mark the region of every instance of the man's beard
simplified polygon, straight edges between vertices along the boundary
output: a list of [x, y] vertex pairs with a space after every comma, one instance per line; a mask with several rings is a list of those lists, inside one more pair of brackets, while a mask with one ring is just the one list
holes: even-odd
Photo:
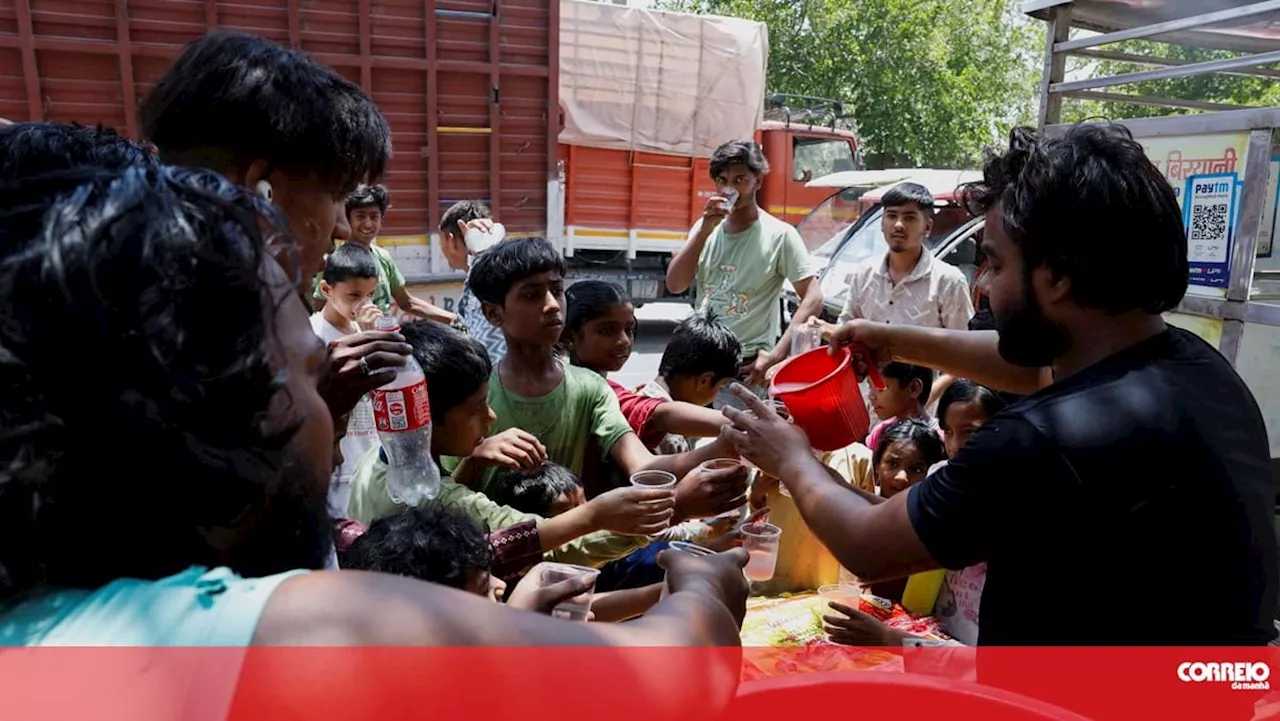
[[1037, 368], [1049, 366], [1070, 348], [1070, 338], [1066, 333], [1047, 319], [1036, 301], [1028, 279], [1023, 285], [1021, 295], [1015, 308], [998, 311], [992, 306], [995, 327], [999, 335], [998, 350], [1003, 359], [1016, 366]]

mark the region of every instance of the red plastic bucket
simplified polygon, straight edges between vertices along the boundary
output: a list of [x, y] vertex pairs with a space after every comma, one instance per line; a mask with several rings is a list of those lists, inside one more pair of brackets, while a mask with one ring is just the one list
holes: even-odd
[[[869, 430], [870, 419], [852, 364], [852, 352], [847, 346], [831, 356], [828, 347], [820, 347], [791, 358], [782, 364], [769, 385], [769, 395], [783, 402], [790, 414], [794, 423], [805, 431], [813, 448], [822, 451], [833, 451], [847, 446], [864, 438]], [[878, 388], [883, 388], [883, 381], [874, 366], [869, 364], [868, 371], [873, 384]]]

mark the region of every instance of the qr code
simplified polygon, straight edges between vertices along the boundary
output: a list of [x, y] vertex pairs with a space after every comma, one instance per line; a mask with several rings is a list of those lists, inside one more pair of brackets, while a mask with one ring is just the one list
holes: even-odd
[[1217, 240], [1225, 238], [1227, 231], [1227, 204], [1200, 204], [1192, 206], [1190, 240]]

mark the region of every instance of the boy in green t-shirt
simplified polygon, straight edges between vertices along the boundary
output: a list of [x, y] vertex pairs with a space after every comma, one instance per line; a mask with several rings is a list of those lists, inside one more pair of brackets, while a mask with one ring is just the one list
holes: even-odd
[[[378, 282], [372, 300], [384, 313], [388, 312], [393, 300], [404, 313], [425, 319], [450, 324], [456, 320], [456, 315], [409, 294], [404, 276], [387, 250], [375, 244], [389, 205], [389, 194], [384, 185], [361, 185], [347, 197], [345, 211], [351, 230], [351, 238], [347, 242], [366, 249], [373, 255], [378, 267]], [[324, 299], [319, 290], [317, 280], [317, 287], [313, 295], [313, 303], [318, 311], [323, 305]]]
[[[483, 346], [459, 332], [436, 323], [411, 322], [401, 328], [428, 380], [428, 392], [433, 424], [431, 444], [433, 456], [468, 454], [453, 477], [445, 476], [435, 502], [464, 514], [482, 528], [491, 529], [498, 567], [514, 572], [541, 559], [545, 551], [549, 560], [595, 566], [623, 556], [649, 543], [649, 537], [666, 529], [674, 504], [674, 493], [658, 489], [624, 487], [601, 495], [573, 511], [548, 519], [499, 505], [460, 482], [474, 476], [475, 469], [488, 466], [533, 467], [545, 460], [546, 449], [532, 436], [514, 428], [487, 438], [494, 416], [487, 402], [491, 366]], [[403, 512], [407, 508], [391, 500], [386, 489], [387, 464], [378, 445], [366, 454], [352, 475], [347, 517], [365, 524]]]
[[[726, 474], [690, 473], [700, 462], [721, 457], [736, 457], [736, 451], [718, 441], [690, 453], [654, 457], [631, 430], [619, 407], [616, 395], [598, 374], [560, 361], [554, 352], [565, 322], [564, 260], [544, 238], [519, 238], [497, 245], [480, 256], [471, 269], [470, 284], [489, 321], [503, 332], [509, 350], [490, 378], [488, 401], [497, 416], [495, 430], [519, 428], [535, 436], [547, 449], [547, 457], [583, 478], [585, 465], [598, 459], [588, 457], [590, 442], [628, 474], [651, 469], [665, 470], [682, 479], [677, 485], [675, 522], [698, 516], [712, 516], [738, 508], [745, 502], [746, 470]], [[494, 475], [488, 468], [476, 486], [483, 491]]]

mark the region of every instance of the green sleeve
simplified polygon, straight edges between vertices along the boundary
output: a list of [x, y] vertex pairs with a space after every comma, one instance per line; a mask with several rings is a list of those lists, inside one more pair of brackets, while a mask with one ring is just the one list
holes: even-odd
[[591, 433], [597, 440], [602, 457], [608, 457], [613, 446], [621, 437], [633, 431], [622, 413], [616, 395], [603, 379], [591, 376], [583, 391], [590, 394], [592, 412]]
[[611, 561], [622, 558], [650, 543], [650, 539], [643, 536], [629, 536], [607, 531], [599, 531], [581, 537], [563, 545], [544, 554], [544, 560], [585, 566], [597, 568]]
[[385, 249], [381, 249], [380, 260], [383, 263], [390, 291], [394, 292], [405, 286], [405, 277], [389, 253]]
[[801, 237], [794, 227], [786, 224], [779, 252], [777, 272], [789, 281], [793, 283], [815, 275], [809, 253]]

